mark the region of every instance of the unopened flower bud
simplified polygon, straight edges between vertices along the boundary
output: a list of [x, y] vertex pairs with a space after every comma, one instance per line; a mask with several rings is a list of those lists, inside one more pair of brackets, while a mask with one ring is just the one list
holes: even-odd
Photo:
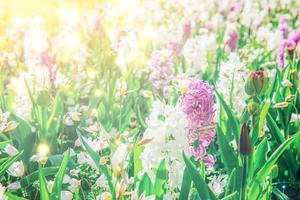
[[107, 192], [106, 192], [102, 193], [102, 194], [100, 199], [103, 200], [112, 200], [112, 196], [111, 193]]
[[286, 95], [285, 101], [287, 102], [291, 102], [293, 99], [294, 98], [293, 95], [288, 95], [287, 97]]
[[252, 101], [247, 105], [248, 111], [251, 115], [253, 115], [257, 114], [258, 110], [259, 112], [260, 105], [256, 102]]
[[248, 129], [246, 124], [245, 122], [242, 126], [241, 131], [239, 142], [239, 152], [244, 155], [248, 155], [250, 154], [252, 149], [251, 146], [250, 140], [249, 138]]
[[251, 96], [255, 96], [263, 94], [266, 90], [268, 83], [268, 77], [267, 72], [262, 70], [263, 71], [254, 71], [250, 73], [246, 81], [245, 90], [247, 94]]
[[283, 82], [282, 80], [282, 85], [285, 87], [291, 88], [293, 85], [289, 80], [284, 80]]
[[279, 102], [281, 103], [277, 103], [273, 106], [276, 108], [284, 108], [288, 106], [288, 102]]
[[40, 161], [41, 164], [44, 165], [47, 163], [48, 157], [46, 156], [41, 156], [39, 161]]
[[117, 167], [113, 168], [113, 173], [115, 177], [119, 177], [121, 174], [121, 169], [118, 165]]

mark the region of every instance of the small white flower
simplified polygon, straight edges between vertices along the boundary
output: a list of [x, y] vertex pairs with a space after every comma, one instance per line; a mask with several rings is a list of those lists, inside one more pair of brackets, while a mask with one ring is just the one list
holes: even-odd
[[72, 200], [73, 198], [73, 194], [69, 191], [61, 191], [61, 199], [64, 200]]
[[70, 149], [70, 157], [75, 156], [76, 155], [75, 151], [71, 148]]
[[1, 113], [3, 112], [0, 109], [0, 132], [8, 132], [14, 129], [18, 126], [18, 123], [14, 121], [8, 121], [9, 115], [10, 117], [10, 112]]
[[18, 126], [18, 122], [17, 124], [15, 121], [10, 121], [6, 123], [1, 123], [0, 126], [0, 132], [8, 132], [14, 129]]
[[75, 109], [71, 108], [70, 108], [68, 113], [65, 115], [64, 120], [64, 124], [67, 126], [73, 126], [74, 124], [74, 122], [79, 122], [80, 120], [81, 113], [76, 111]]
[[290, 122], [299, 122], [300, 120], [300, 115], [298, 114], [293, 113], [291, 116], [291, 118]]
[[123, 166], [124, 163], [128, 154], [128, 146], [124, 144], [121, 144], [114, 153], [111, 159], [111, 165], [114, 170], [115, 168]]
[[11, 183], [7, 186], [7, 189], [13, 189], [14, 190], [22, 188], [21, 187], [21, 185], [19, 181]]
[[70, 176], [66, 174], [67, 175], [64, 175], [63, 179], [63, 183], [66, 184], [71, 182], [71, 180]]
[[108, 192], [105, 192], [101, 194], [102, 195], [97, 196], [97, 200], [99, 199], [100, 200], [112, 200], [112, 194]]
[[6, 188], [0, 183], [0, 200], [7, 200], [8, 199], [5, 195]]
[[16, 177], [20, 177], [24, 175], [25, 169], [22, 161], [17, 161], [15, 162], [8, 168], [7, 173], [12, 176]]
[[35, 162], [39, 162], [44, 165], [44, 163], [45, 165], [48, 159], [48, 156], [44, 155], [34, 154], [30, 159], [30, 161]]
[[54, 185], [54, 181], [48, 181], [47, 186], [48, 191], [51, 193]]
[[93, 139], [89, 138], [86, 141], [86, 143], [94, 150], [92, 151], [98, 152], [104, 149], [105, 147], [106, 149], [109, 145], [107, 141], [105, 141], [97, 139], [91, 140]]
[[80, 171], [75, 169], [71, 169], [73, 170], [70, 170], [70, 175], [73, 176], [78, 176], [78, 175]]
[[98, 187], [103, 188], [107, 188], [108, 184], [108, 183], [106, 179], [105, 175], [102, 174], [96, 181], [96, 183], [95, 183]]
[[99, 130], [99, 128], [97, 124], [93, 124], [91, 125], [90, 125], [86, 127], [83, 128], [83, 130], [87, 131], [85, 132], [93, 133], [93, 134], [98, 132]]
[[79, 138], [78, 137], [75, 141], [74, 146], [76, 147], [80, 147], [81, 146], [81, 142]]
[[169, 193], [168, 193], [163, 196], [163, 200], [173, 200], [174, 199], [172, 195]]
[[81, 153], [77, 154], [77, 162], [78, 164], [82, 164], [86, 163], [93, 168], [93, 169], [98, 170], [98, 168], [96, 164], [92, 158], [88, 154], [84, 152], [79, 152]]
[[73, 126], [74, 124], [74, 123], [71, 118], [72, 117], [66, 116], [64, 119], [64, 124], [67, 126]]
[[78, 180], [74, 178], [72, 178], [69, 182], [70, 186], [68, 188], [69, 190], [74, 192], [75, 191], [79, 189], [81, 184], [80, 180]]
[[224, 188], [226, 184], [227, 180], [227, 176], [223, 175], [219, 175], [217, 176], [213, 176], [212, 179], [209, 184], [208, 184], [210, 188], [215, 195], [219, 195], [224, 192]]
[[77, 112], [69, 112], [69, 115], [72, 120], [76, 122], [79, 122], [80, 120], [81, 113]]
[[7, 144], [4, 149], [4, 152], [10, 156], [13, 156], [19, 153], [19, 152], [15, 147], [10, 144]]

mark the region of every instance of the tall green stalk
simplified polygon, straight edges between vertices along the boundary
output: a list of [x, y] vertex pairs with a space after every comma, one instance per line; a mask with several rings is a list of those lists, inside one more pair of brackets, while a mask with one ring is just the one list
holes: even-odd
[[240, 193], [240, 200], [245, 200], [246, 194], [246, 188], [247, 172], [247, 157], [245, 154], [243, 157], [242, 163], [243, 161], [242, 166], [242, 181]]

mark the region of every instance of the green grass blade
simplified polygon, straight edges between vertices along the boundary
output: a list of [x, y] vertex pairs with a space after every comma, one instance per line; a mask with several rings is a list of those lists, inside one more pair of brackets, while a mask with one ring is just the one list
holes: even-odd
[[267, 138], [264, 138], [258, 145], [254, 153], [254, 156], [255, 160], [253, 164], [254, 166], [253, 170], [255, 171], [253, 172], [257, 172], [257, 170], [259, 170], [262, 165], [265, 164], [265, 163], [267, 159], [267, 154], [269, 150], [268, 147]]
[[272, 193], [280, 200], [289, 200], [291, 199], [287, 196], [277, 188], [275, 187], [272, 188]]
[[288, 139], [278, 147], [268, 159], [265, 164], [258, 172], [255, 179], [253, 179], [250, 189], [249, 196], [250, 199], [256, 199], [258, 196], [260, 192], [260, 184], [261, 184], [265, 181], [266, 177], [270, 174], [272, 167], [283, 153], [295, 139], [299, 136], [299, 131], [297, 134], [292, 137]]
[[70, 150], [68, 149], [66, 153], [65, 151], [64, 157], [62, 161], [61, 165], [56, 175], [54, 182], [53, 191], [52, 189], [51, 199], [61, 199], [61, 195], [62, 185], [63, 180], [68, 164], [70, 157]]
[[[32, 185], [32, 183], [36, 181], [37, 179], [38, 181], [39, 176], [39, 172], [38, 170], [30, 174], [23, 178], [20, 182], [22, 188], [26, 188]], [[57, 167], [46, 167], [41, 169], [43, 172], [44, 176], [47, 176], [56, 174], [59, 168]]]
[[222, 105], [227, 115], [230, 127], [229, 125], [229, 127], [232, 131], [233, 134], [236, 141], [237, 142], [238, 142], [239, 136], [239, 132], [240, 132], [239, 128], [239, 124], [237, 118], [232, 110], [229, 106], [225, 101], [221, 95], [215, 90], [215, 92], [217, 95], [221, 105]]
[[48, 192], [46, 180], [44, 175], [43, 172], [41, 165], [40, 163], [39, 166], [39, 178], [40, 192], [40, 196], [41, 200], [50, 200], [49, 192]]
[[9, 200], [26, 200], [26, 198], [20, 197], [17, 196], [9, 192], [6, 192], [5, 194], [6, 198], [7, 196]]
[[222, 160], [223, 160], [226, 170], [227, 168], [228, 173], [232, 173], [231, 172], [233, 169], [238, 167], [238, 157], [237, 155], [229, 144], [229, 143], [226, 138], [221, 129], [218, 125], [217, 128], [217, 137], [220, 150]]
[[162, 199], [163, 197], [164, 192], [165, 194], [164, 187], [167, 181], [168, 175], [168, 173], [166, 167], [166, 163], [164, 159], [160, 162], [160, 164], [157, 170], [156, 175], [154, 186], [155, 193], [156, 197], [156, 199]]
[[190, 160], [185, 154], [183, 151], [183, 157], [189, 174], [194, 184], [201, 199], [204, 200], [210, 199], [213, 200], [217, 200], [216, 196], [213, 193], [208, 186], [205, 181], [197, 170], [193, 163]]
[[144, 174], [141, 180], [138, 188], [138, 192], [139, 196], [143, 193], [147, 196], [152, 195], [154, 192], [154, 188], [151, 182], [151, 180], [147, 173], [144, 173]]
[[185, 168], [184, 171], [183, 176], [182, 183], [180, 191], [179, 200], [186, 200], [188, 199], [191, 186], [192, 181], [188, 172], [187, 168]]

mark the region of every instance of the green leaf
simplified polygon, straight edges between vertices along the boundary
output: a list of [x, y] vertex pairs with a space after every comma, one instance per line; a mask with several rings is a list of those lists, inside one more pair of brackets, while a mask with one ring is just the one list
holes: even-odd
[[234, 168], [231, 172], [231, 173], [228, 179], [228, 184], [226, 188], [226, 192], [225, 194], [226, 196], [230, 194], [238, 189], [236, 186], [237, 186], [236, 181], [236, 169]]
[[276, 187], [272, 187], [272, 190], [273, 194], [281, 200], [289, 200], [291, 199], [287, 196], [277, 188]]
[[76, 200], [80, 200], [79, 190], [78, 189], [75, 191], [75, 195], [74, 199]]
[[202, 200], [212, 199], [213, 200], [217, 200], [216, 196], [215, 196], [206, 183], [194, 165], [190, 160], [185, 154], [183, 151], [183, 157], [189, 174], [194, 184], [201, 199]]
[[143, 148], [139, 146], [135, 146], [133, 150], [133, 160], [134, 164], [133, 162], [134, 166], [134, 176], [137, 176], [139, 172], [142, 168], [142, 166], [140, 156], [143, 150]]
[[271, 103], [270, 99], [269, 101], [268, 99], [264, 104], [261, 110], [259, 117], [259, 135], [262, 135], [264, 124], [265, 120], [269, 110]]
[[[286, 139], [274, 120], [270, 114], [268, 114], [267, 117], [268, 127], [270, 130], [270, 132], [275, 140], [278, 146], [285, 142], [286, 140]], [[296, 177], [297, 171], [297, 169], [296, 162], [292, 153], [293, 152], [287, 151], [283, 156], [286, 164], [290, 169], [294, 177]]]
[[267, 100], [268, 101], [264, 102], [263, 106], [262, 106], [259, 114], [257, 120], [255, 120], [254, 127], [252, 128], [250, 133], [251, 137], [251, 144], [254, 146], [256, 144], [258, 136], [263, 136], [264, 132], [263, 127], [264, 129], [265, 120], [268, 113], [270, 107], [271, 101]]
[[19, 197], [9, 192], [6, 192], [5, 194], [6, 198], [7, 196], [9, 200], [27, 200], [25, 198], [21, 197]]
[[160, 163], [160, 164], [157, 170], [156, 175], [154, 186], [155, 191], [156, 199], [162, 199], [163, 197], [164, 192], [165, 194], [164, 185], [166, 184], [168, 176], [168, 173], [167, 173], [165, 160], [163, 159]]
[[18, 149], [24, 150], [24, 152], [21, 159], [23, 160], [24, 164], [28, 164], [31, 154], [32, 156], [32, 151], [34, 147], [34, 145], [27, 145], [30, 144], [34, 144], [36, 139], [36, 134], [32, 134], [32, 129], [30, 124], [25, 120], [13, 114], [12, 113], [13, 118], [18, 124], [17, 128], [12, 131], [10, 135], [11, 137], [12, 138], [16, 140], [18, 144]]
[[256, 175], [256, 178], [254, 178], [251, 184], [249, 195], [249, 199], [256, 199], [258, 196], [260, 192], [260, 185], [264, 182], [266, 178], [270, 173], [272, 169], [272, 167], [283, 153], [289, 146], [299, 135], [300, 132], [297, 133], [297, 134], [288, 139], [278, 147], [268, 159], [264, 165], [258, 172]]
[[34, 108], [35, 109], [37, 105], [36, 104], [35, 99], [34, 101], [33, 95], [30, 88], [28, 83], [26, 79], [24, 79], [26, 88], [29, 95], [29, 96]]
[[1, 158], [0, 160], [0, 164], [1, 164], [8, 160], [10, 158], [8, 157], [4, 157], [6, 158]]
[[140, 105], [139, 103], [140, 101], [141, 100], [137, 99], [135, 105], [135, 109], [137, 117], [137, 119], [143, 130], [144, 129], [147, 127], [147, 126], [145, 122], [141, 113]]
[[273, 119], [271, 115], [269, 114], [267, 114], [267, 120], [268, 124], [267, 122], [268, 128], [269, 128], [272, 135], [277, 142], [279, 144], [283, 143], [285, 139], [283, 134], [281, 132], [276, 123]]
[[11, 140], [8, 140], [0, 142], [0, 149], [3, 149], [7, 146], [5, 145], [12, 144], [12, 141]]
[[264, 138], [258, 145], [254, 153], [254, 157], [255, 159], [253, 163], [254, 167], [253, 169], [255, 173], [256, 172], [260, 169], [260, 167], [264, 165], [267, 159], [268, 147], [267, 138]]
[[70, 157], [70, 150], [68, 149], [66, 153], [65, 151], [64, 158], [58, 171], [54, 180], [54, 184], [51, 196], [51, 199], [61, 199], [61, 194], [62, 184], [65, 172], [66, 172], [66, 168], [67, 168]]
[[41, 165], [40, 163], [39, 166], [39, 180], [40, 190], [40, 194], [41, 200], [50, 200], [49, 192], [48, 192], [46, 180], [44, 175], [43, 172]]
[[22, 144], [22, 140], [28, 135], [31, 133], [32, 129], [31, 130], [31, 125], [25, 120], [21, 118], [14, 114], [12, 114], [13, 119], [18, 123], [18, 126], [13, 130], [11, 134], [13, 134], [14, 138], [21, 144]]
[[181, 188], [180, 191], [179, 200], [187, 200], [189, 196], [189, 193], [191, 186], [192, 181], [188, 172], [187, 168], [185, 168], [184, 171], [183, 175]]
[[221, 129], [218, 124], [217, 129], [217, 137], [219, 146], [222, 159], [224, 163], [225, 167], [229, 173], [235, 168], [239, 167], [238, 162], [238, 157], [237, 155], [229, 144], [229, 143], [226, 139], [225, 135], [223, 134]]
[[217, 95], [220, 101], [220, 103], [224, 108], [227, 115], [229, 124], [228, 128], [231, 129], [232, 132], [236, 141], [237, 142], [238, 142], [239, 136], [239, 131], [240, 133], [239, 127], [239, 123], [237, 119], [237, 118], [232, 110], [227, 104], [220, 94], [215, 90], [215, 92]]
[[[39, 176], [39, 172], [38, 170], [30, 174], [23, 178], [20, 182], [22, 188], [26, 188], [32, 185], [32, 183], [36, 181], [37, 179], [38, 181]], [[48, 167], [40, 169], [43, 171], [44, 176], [54, 175], [56, 172], [57, 174], [57, 172], [59, 168], [57, 167]]]
[[238, 194], [236, 190], [235, 192], [231, 193], [232, 194], [227, 195], [220, 200], [230, 200], [235, 199], [235, 196], [236, 198]]
[[0, 170], [0, 177], [2, 177], [2, 176], [11, 165], [20, 158], [23, 152], [22, 150], [21, 152], [12, 157], [11, 157], [8, 159], [2, 164], [1, 163]]
[[138, 191], [139, 197], [144, 191], [146, 196], [152, 195], [154, 193], [154, 189], [152, 184], [151, 181], [151, 180], [147, 173], [144, 173], [144, 174], [141, 180], [138, 188]]
[[279, 171], [278, 166], [279, 165], [274, 164], [276, 165], [273, 165], [271, 169], [271, 173], [270, 178], [271, 176], [272, 180], [276, 179], [278, 176]]
[[59, 90], [57, 94], [56, 95], [50, 116], [47, 121], [46, 128], [48, 133], [52, 139], [55, 138], [61, 124], [60, 121], [62, 118], [63, 111], [64, 109], [62, 99], [62, 90]]

